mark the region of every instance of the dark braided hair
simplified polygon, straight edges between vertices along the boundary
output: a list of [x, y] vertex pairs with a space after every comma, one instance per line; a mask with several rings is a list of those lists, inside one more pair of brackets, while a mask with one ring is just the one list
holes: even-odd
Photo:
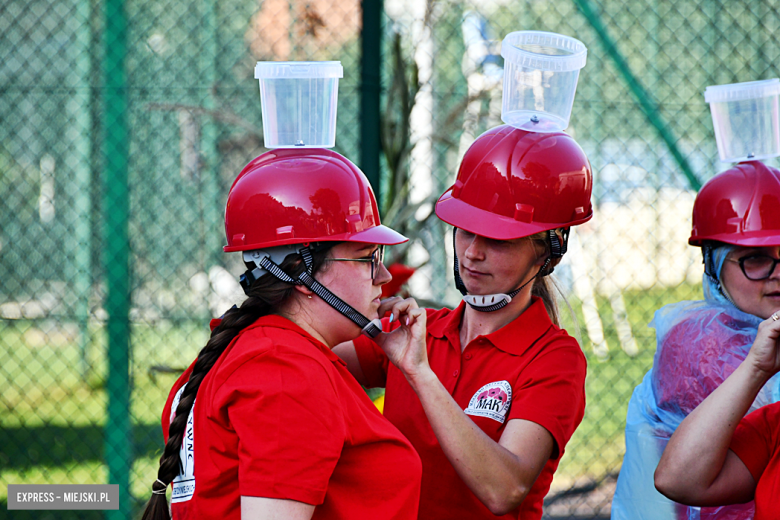
[[[240, 307], [233, 307], [224, 314], [220, 324], [212, 332], [209, 340], [199, 353], [175, 411], [175, 416], [169, 427], [169, 437], [160, 460], [157, 478], [152, 486], [152, 494], [141, 520], [170, 520], [170, 513], [165, 492], [169, 484], [174, 480], [181, 470], [180, 450], [189, 414], [194, 404], [200, 384], [230, 343], [242, 330], [251, 325], [261, 317], [275, 312], [293, 293], [295, 287], [266, 273], [254, 282], [250, 288], [247, 298]], [[332, 242], [324, 242], [312, 247], [312, 272], [316, 273], [321, 267], [330, 248], [338, 243]], [[295, 279], [306, 268], [300, 256], [295, 253], [287, 256], [280, 266], [286, 272]], [[254, 265], [246, 265], [251, 269]]]

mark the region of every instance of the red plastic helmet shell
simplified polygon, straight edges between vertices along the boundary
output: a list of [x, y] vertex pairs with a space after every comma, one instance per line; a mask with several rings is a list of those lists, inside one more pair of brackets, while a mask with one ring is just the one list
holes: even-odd
[[747, 161], [739, 164], [715, 176], [703, 185], [695, 200], [692, 218], [692, 232], [688, 243], [699, 247], [706, 241], [716, 241], [739, 246], [750, 247], [775, 246], [780, 245], [780, 171], [766, 165], [759, 161]]
[[349, 160], [337, 153], [324, 149], [276, 149], [257, 157], [244, 168], [234, 182], [229, 192], [225, 212], [226, 252], [254, 250], [283, 245], [322, 241], [348, 241], [390, 245], [405, 242], [408, 238], [381, 224], [375, 196], [365, 175]]
[[594, 215], [590, 199], [593, 185], [591, 166], [584, 152], [572, 137], [564, 133], [534, 133], [503, 125], [492, 129], [479, 136], [466, 152], [460, 166], [455, 184], [440, 197], [436, 206], [436, 214], [442, 220], [454, 226], [485, 237], [503, 240], [525, 237], [546, 230], [582, 224]]

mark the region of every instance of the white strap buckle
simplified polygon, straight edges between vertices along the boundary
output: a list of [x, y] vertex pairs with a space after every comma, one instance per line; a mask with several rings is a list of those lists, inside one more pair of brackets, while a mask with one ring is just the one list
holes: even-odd
[[377, 318], [371, 321], [362, 329], [362, 333], [368, 337], [373, 338], [377, 336], [383, 332], [382, 324], [381, 320]]
[[512, 301], [512, 297], [506, 294], [498, 293], [500, 294], [478, 295], [466, 295], [462, 298], [465, 302], [474, 307], [486, 308], [500, 303], [505, 300], [507, 304]]

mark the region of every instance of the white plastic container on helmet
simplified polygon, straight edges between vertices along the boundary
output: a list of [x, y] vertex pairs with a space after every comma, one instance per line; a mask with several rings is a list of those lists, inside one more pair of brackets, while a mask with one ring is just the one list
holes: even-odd
[[343, 77], [343, 68], [339, 60], [325, 62], [257, 62], [254, 73], [260, 87], [264, 140], [266, 148], [330, 148], [335, 145], [338, 90], [338, 80]]
[[766, 159], [780, 155], [780, 79], [776, 79], [712, 86], [706, 88], [704, 94], [705, 100], [710, 107], [720, 160], [724, 162], [735, 162]]
[[502, 120], [506, 123], [521, 129], [537, 132], [556, 132], [568, 127], [580, 69], [586, 64], [587, 49], [583, 43], [573, 38], [558, 34], [539, 31], [519, 31], [508, 34], [502, 42], [501, 54], [504, 58]]

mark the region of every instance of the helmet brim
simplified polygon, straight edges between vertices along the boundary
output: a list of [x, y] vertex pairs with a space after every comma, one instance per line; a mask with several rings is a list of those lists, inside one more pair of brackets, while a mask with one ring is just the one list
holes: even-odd
[[780, 246], [780, 230], [765, 231], [739, 234], [728, 233], [705, 236], [691, 236], [688, 241], [689, 245], [700, 247], [706, 242], [711, 241], [719, 242], [742, 247], [767, 247]]
[[341, 242], [345, 241], [384, 245], [397, 245], [408, 241], [408, 238], [393, 230], [383, 225], [379, 225], [356, 233], [348, 233], [332, 235], [325, 237], [294, 237], [273, 241], [266, 241], [262, 243], [258, 243], [244, 244], [236, 246], [226, 246], [223, 248], [224, 252], [234, 252], [255, 250], [294, 244], [301, 244], [309, 242]]
[[592, 216], [592, 212], [582, 219], [563, 223], [531, 222], [530, 223], [518, 221], [512, 218], [503, 216], [477, 208], [459, 199], [452, 197], [452, 190], [447, 190], [439, 199], [435, 207], [435, 212], [439, 219], [458, 228], [474, 234], [497, 240], [509, 240], [529, 236], [544, 231], [581, 224], [588, 221]]
[[[377, 225], [366, 230], [350, 234], [341, 240], [345, 241], [367, 243], [383, 245], [397, 245], [408, 241], [408, 238], [392, 229], [383, 225]], [[335, 236], [328, 239], [331, 240], [340, 240]]]

